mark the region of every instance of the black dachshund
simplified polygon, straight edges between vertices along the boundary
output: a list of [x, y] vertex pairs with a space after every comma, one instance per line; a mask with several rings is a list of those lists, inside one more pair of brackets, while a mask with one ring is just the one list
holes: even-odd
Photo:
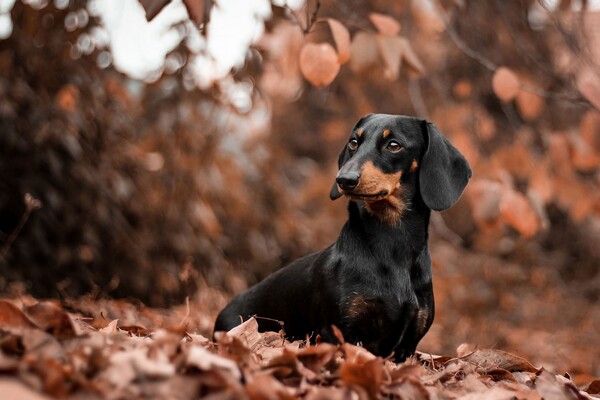
[[412, 117], [378, 114], [370, 114], [359, 120], [339, 157], [339, 172], [330, 194], [332, 201], [344, 195], [349, 198], [349, 217], [335, 243], [323, 250], [297, 260], [233, 299], [219, 315], [215, 327], [215, 332], [229, 330], [251, 316], [258, 316], [259, 330], [280, 330], [280, 325], [275, 321], [282, 321], [286, 335], [293, 339], [316, 338], [335, 343], [332, 324], [340, 329], [346, 341], [361, 344], [375, 354], [386, 357], [393, 353], [397, 363], [413, 354], [418, 343], [431, 326], [434, 316], [434, 305], [430, 256], [428, 250], [428, 227], [431, 210], [446, 210], [457, 202], [471, 176], [471, 170], [466, 160], [432, 123]]

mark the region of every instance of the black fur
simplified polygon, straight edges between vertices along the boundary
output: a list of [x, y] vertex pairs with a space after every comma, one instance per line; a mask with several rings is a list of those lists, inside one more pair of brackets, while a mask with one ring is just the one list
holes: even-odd
[[[427, 245], [430, 210], [445, 210], [457, 202], [471, 175], [471, 171], [464, 157], [444, 138], [433, 124], [411, 117], [377, 114], [371, 114], [360, 119], [349, 138], [357, 140], [358, 147], [355, 151], [346, 145], [340, 154], [338, 181], [347, 174], [361, 175], [361, 180], [381, 181], [398, 183], [397, 190], [381, 189], [383, 199], [360, 198], [360, 187], [351, 190], [335, 183], [330, 194], [332, 200], [345, 195], [350, 199], [348, 208], [349, 216], [335, 243], [323, 250], [298, 259], [233, 299], [219, 315], [215, 325], [215, 331], [229, 330], [251, 316], [266, 317], [258, 320], [260, 330], [280, 330], [280, 325], [272, 320], [283, 321], [286, 335], [293, 339], [303, 339], [308, 335], [314, 340], [318, 335], [323, 341], [336, 342], [331, 326], [338, 326], [347, 342], [361, 343], [373, 353], [385, 357], [393, 353], [397, 362], [413, 354], [418, 343], [428, 330], [433, 320], [434, 310], [430, 257]], [[391, 191], [397, 200], [391, 214], [387, 213]], [[367, 178], [366, 162], [370, 165], [376, 179]], [[392, 152], [391, 140], [402, 146], [400, 151]], [[399, 176], [399, 182], [387, 179]], [[384, 130], [391, 131], [383, 136]]]

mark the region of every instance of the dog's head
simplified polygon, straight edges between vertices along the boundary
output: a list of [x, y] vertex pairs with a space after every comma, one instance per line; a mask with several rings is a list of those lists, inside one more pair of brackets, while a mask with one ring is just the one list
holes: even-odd
[[454, 205], [461, 195], [471, 175], [471, 170], [468, 163], [462, 155], [439, 131], [434, 125], [426, 121], [411, 117], [381, 114], [370, 114], [360, 119], [352, 131], [349, 141], [340, 154], [338, 162], [339, 171], [329, 196], [334, 200], [344, 195], [352, 200], [363, 201], [369, 210], [389, 221], [396, 222], [402, 215], [406, 207], [404, 192], [417, 190], [426, 206], [433, 210], [445, 210]]

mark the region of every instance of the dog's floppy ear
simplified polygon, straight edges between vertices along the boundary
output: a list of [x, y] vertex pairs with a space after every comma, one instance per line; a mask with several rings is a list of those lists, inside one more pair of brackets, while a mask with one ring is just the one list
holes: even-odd
[[[348, 155], [347, 146], [344, 146], [338, 158], [338, 170], [341, 169], [341, 168], [346, 161]], [[330, 198], [331, 200], [335, 200], [341, 197], [342, 195], [340, 192], [336, 181], [334, 180], [333, 186], [332, 187], [330, 191]]]
[[472, 174], [469, 164], [463, 156], [439, 131], [436, 126], [424, 120], [423, 126], [427, 147], [422, 159], [419, 177], [420, 193], [426, 205], [432, 210], [441, 211], [448, 209], [458, 201]]

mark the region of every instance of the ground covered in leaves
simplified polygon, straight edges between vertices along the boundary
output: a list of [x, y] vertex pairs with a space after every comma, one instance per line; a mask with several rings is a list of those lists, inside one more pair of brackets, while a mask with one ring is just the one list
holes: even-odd
[[[305, 341], [288, 342], [281, 332], [258, 333], [256, 320], [251, 319], [228, 333], [218, 334], [215, 342], [197, 332], [198, 321], [190, 316], [190, 305], [163, 311], [121, 301], [92, 301], [85, 299], [60, 302], [41, 301], [25, 296], [17, 299], [0, 300], [0, 391], [3, 399], [42, 399], [50, 397], [76, 399], [118, 399], [141, 398], [182, 399], [208, 398], [215, 399], [375, 399], [379, 398], [412, 399], [581, 399], [600, 398], [600, 379], [577, 386], [569, 375], [535, 366], [523, 358], [500, 350], [478, 348], [471, 345], [461, 345], [453, 355], [443, 356], [419, 353], [401, 365], [375, 356], [359, 346], [348, 343], [308, 345]], [[132, 317], [141, 325], [128, 325]], [[119, 314], [123, 319], [110, 319]]]

